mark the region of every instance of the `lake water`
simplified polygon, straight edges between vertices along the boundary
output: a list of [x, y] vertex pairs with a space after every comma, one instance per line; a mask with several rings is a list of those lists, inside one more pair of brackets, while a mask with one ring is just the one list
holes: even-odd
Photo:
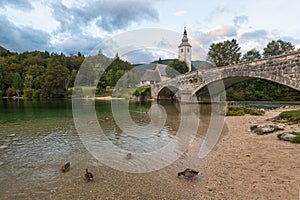
[[[92, 165], [100, 165], [91, 159], [90, 153], [78, 132], [74, 123], [71, 100], [43, 100], [39, 101], [29, 100], [12, 100], [2, 99], [0, 105], [0, 199], [9, 199], [47, 196], [53, 191], [61, 189], [65, 184], [73, 180], [70, 176], [63, 176], [59, 169], [64, 162], [71, 161], [75, 165], [84, 167], [86, 162]], [[152, 171], [176, 159], [183, 152], [183, 161], [173, 168], [184, 167], [187, 162], [191, 167], [199, 165], [199, 150], [202, 143], [209, 130], [216, 127], [212, 121], [217, 121], [211, 116], [222, 114], [223, 105], [197, 105], [189, 106], [167, 103], [161, 104], [167, 117], [159, 131], [155, 131], [150, 127], [142, 130], [155, 132], [147, 137], [134, 137], [129, 134], [136, 132], [134, 128], [125, 131], [117, 125], [116, 118], [112, 113], [112, 101], [102, 101], [82, 100], [84, 104], [95, 105], [96, 119], [87, 122], [87, 126], [91, 127], [95, 124], [99, 124], [107, 141], [123, 150], [112, 154], [112, 159], [104, 157], [106, 152], [102, 152], [101, 156], [106, 159], [101, 161], [104, 165], [110, 165], [118, 159], [126, 156], [124, 152], [132, 152], [133, 159], [124, 167], [141, 166], [149, 159], [142, 156], [137, 156], [141, 154], [146, 155], [158, 149], [163, 149], [164, 153], [158, 158], [150, 157], [155, 164], [147, 170]], [[140, 127], [147, 127], [151, 122], [151, 118], [156, 123], [160, 124], [160, 119], [153, 119], [156, 115], [159, 110], [150, 111], [155, 103], [149, 102], [145, 103], [130, 103], [128, 109], [132, 121]], [[195, 120], [197, 127], [195, 134], [185, 133], [194, 130], [191, 120]], [[170, 151], [163, 148], [172, 143], [173, 147]], [[219, 135], [207, 139], [213, 142], [218, 139]], [[212, 114], [213, 106], [217, 106], [216, 111]], [[123, 164], [123, 160], [115, 165]], [[115, 106], [123, 104], [116, 102]], [[121, 169], [125, 166], [115, 167]], [[187, 152], [186, 146], [190, 148]]]

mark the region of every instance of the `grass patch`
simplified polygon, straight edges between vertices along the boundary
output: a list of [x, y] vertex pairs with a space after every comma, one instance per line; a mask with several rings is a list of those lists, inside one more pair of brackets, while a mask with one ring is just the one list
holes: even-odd
[[292, 143], [300, 143], [300, 132], [291, 132], [289, 133], [297, 136], [290, 141]]
[[253, 131], [259, 126], [257, 125], [252, 125], [250, 128], [251, 131]]
[[265, 111], [263, 110], [257, 109], [250, 107], [233, 106], [228, 106], [230, 107], [227, 107], [226, 115], [229, 116], [242, 116], [246, 114], [254, 115], [258, 116], [260, 115], [264, 115], [265, 113]]
[[295, 110], [291, 111], [285, 111], [281, 113], [276, 117], [275, 116], [274, 121], [289, 123], [294, 124], [300, 124], [300, 110]]
[[280, 141], [281, 139], [281, 135], [282, 137], [283, 133], [279, 133], [281, 134], [277, 134], [277, 137]]

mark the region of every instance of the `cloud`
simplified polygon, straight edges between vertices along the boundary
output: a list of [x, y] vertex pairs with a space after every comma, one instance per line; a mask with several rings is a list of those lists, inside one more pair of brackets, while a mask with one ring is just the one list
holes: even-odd
[[[63, 52], [68, 54], [80, 52], [88, 53], [102, 41], [106, 37], [117, 31], [126, 29], [129, 26], [136, 23], [140, 23], [144, 21], [155, 21], [159, 20], [159, 15], [156, 9], [153, 5], [154, 1], [146, 0], [117, 0], [111, 1], [107, 0], [85, 1], [78, 0], [76, 3], [67, 0], [65, 4], [64, 1], [44, 1], [43, 5], [52, 11], [52, 16], [59, 25], [53, 28], [52, 33], [48, 28], [48, 33], [30, 26], [21, 26], [22, 22], [8, 20], [15, 20], [4, 16], [0, 16], [0, 44], [12, 51], [21, 52], [31, 50], [43, 50]], [[8, 7], [12, 7], [14, 11], [26, 9], [30, 9], [34, 11], [35, 7], [34, 1], [24, 0], [0, 0], [0, 7], [4, 10]], [[47, 20], [43, 23], [49, 23]], [[36, 12], [31, 13], [36, 15]], [[38, 14], [36, 17], [39, 18]]]
[[227, 14], [231, 14], [232, 11], [228, 9], [225, 5], [222, 5], [215, 7], [210, 13], [205, 20], [206, 22], [210, 22], [214, 20], [216, 17], [223, 16]]
[[94, 23], [105, 31], [110, 32], [127, 28], [130, 25], [134, 23], [139, 23], [146, 20], [155, 21], [159, 20], [157, 10], [152, 6], [151, 2], [147, 0], [143, 1], [137, 0], [118, 0], [114, 1], [104, 0], [98, 1], [91, 1], [85, 5], [78, 7], [68, 7], [62, 3], [58, 2], [52, 3], [51, 5], [54, 11], [53, 15], [57, 21], [59, 21], [61, 25], [59, 31], [73, 31], [78, 30], [78, 26], [85, 26]]
[[11, 51], [17, 51], [19, 52], [37, 50], [45, 50], [51, 48], [51, 46], [49, 42], [50, 40], [50, 35], [45, 32], [31, 28], [31, 27], [22, 26], [18, 27], [6, 19], [6, 17], [2, 15], [2, 17], [0, 14], [0, 28], [1, 32], [0, 37], [0, 43], [4, 43], [0, 45], [2, 45], [6, 48]]
[[238, 37], [238, 41], [240, 45], [243, 52], [250, 51], [248, 50], [255, 49], [261, 51], [262, 51], [265, 46], [273, 39], [271, 38], [276, 38], [276, 37], [273, 32], [262, 29], [258, 29], [260, 30], [256, 30], [245, 32]]
[[100, 49], [96, 49], [98, 44], [102, 41], [99, 38], [91, 36], [92, 35], [86, 35], [76, 34], [78, 35], [73, 35], [70, 37], [66, 37], [63, 41], [57, 42], [54, 44], [56, 51], [68, 53], [66, 54], [77, 54], [78, 51], [85, 55], [89, 55], [93, 53], [94, 50], [98, 52], [99, 50]]
[[256, 30], [248, 32], [243, 33], [240, 37], [240, 39], [247, 40], [252, 40], [260, 38], [267, 38], [268, 34], [269, 33], [265, 30], [261, 29], [260, 30]]
[[207, 47], [211, 45], [212, 43], [217, 41], [222, 40], [229, 38], [236, 37], [237, 35], [237, 31], [235, 27], [231, 26], [218, 26], [214, 28], [206, 33], [200, 32], [195, 32], [195, 34], [200, 43], [205, 47]]
[[296, 44], [300, 43], [300, 40], [296, 38], [288, 36], [279, 36], [277, 31], [269, 31], [262, 29], [258, 29], [260, 30], [255, 30], [247, 32], [244, 33], [239, 36], [238, 40], [241, 45], [244, 46], [244, 50], [249, 50], [254, 48], [258, 50], [263, 50], [264, 46], [265, 48], [267, 44], [273, 40], [275, 40], [275, 41], [279, 39], [289, 42], [293, 43], [291, 44]]
[[235, 16], [233, 21], [235, 26], [237, 27], [241, 27], [240, 26], [248, 21], [248, 16], [242, 15], [238, 15], [240, 16]]
[[173, 14], [176, 16], [178, 16], [185, 15], [187, 12], [185, 10], [179, 10], [181, 11], [177, 11]]
[[0, 7], [10, 6], [16, 8], [20, 9], [29, 10], [33, 8], [29, 0], [1, 0], [0, 3]]

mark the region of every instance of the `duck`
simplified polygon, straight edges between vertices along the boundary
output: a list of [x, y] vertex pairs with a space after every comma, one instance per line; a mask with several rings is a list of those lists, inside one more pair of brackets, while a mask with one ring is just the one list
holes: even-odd
[[87, 182], [94, 180], [93, 174], [91, 172], [90, 173], [86, 167], [86, 169], [85, 178]]
[[70, 170], [70, 162], [65, 163], [61, 168], [61, 171], [64, 172], [66, 172]]
[[178, 173], [178, 177], [181, 176], [183, 176], [187, 178], [191, 178], [192, 180], [193, 181], [194, 181], [194, 177], [200, 172], [193, 169], [188, 168], [183, 171]]
[[132, 154], [130, 153], [129, 152], [126, 156], [126, 159], [131, 159], [132, 158]]

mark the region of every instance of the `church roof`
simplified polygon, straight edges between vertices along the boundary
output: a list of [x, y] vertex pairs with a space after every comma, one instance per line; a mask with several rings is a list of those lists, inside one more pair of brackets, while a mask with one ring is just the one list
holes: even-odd
[[182, 42], [179, 46], [179, 47], [186, 46], [192, 47], [188, 42], [188, 40], [186, 28], [184, 28], [183, 39], [182, 37]]
[[159, 64], [157, 64], [156, 69], [157, 70], [158, 70], [160, 75], [163, 76], [167, 76], [166, 69], [167, 65]]
[[157, 70], [148, 70], [150, 69], [146, 70], [146, 71], [141, 78], [141, 81], [151, 81], [160, 82], [161, 80], [159, 73]]

